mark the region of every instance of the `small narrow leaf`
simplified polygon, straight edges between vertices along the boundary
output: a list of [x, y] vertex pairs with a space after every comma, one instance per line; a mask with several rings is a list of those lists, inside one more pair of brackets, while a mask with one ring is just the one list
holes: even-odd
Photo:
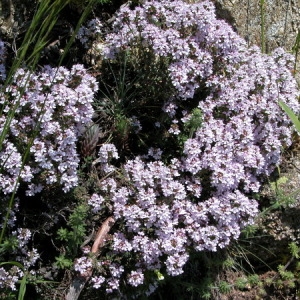
[[279, 102], [280, 107], [284, 110], [291, 120], [295, 126], [297, 131], [298, 131], [299, 134], [300, 132], [300, 122], [297, 116], [296, 115], [284, 102], [280, 101]]
[[27, 279], [25, 274], [20, 282], [20, 284], [18, 296], [18, 300], [23, 300], [26, 292], [26, 283]]
[[18, 267], [23, 270], [24, 270], [24, 268], [22, 264], [18, 262], [14, 261], [8, 261], [6, 262], [2, 262], [1, 261], [0, 266], [9, 264], [14, 265]]

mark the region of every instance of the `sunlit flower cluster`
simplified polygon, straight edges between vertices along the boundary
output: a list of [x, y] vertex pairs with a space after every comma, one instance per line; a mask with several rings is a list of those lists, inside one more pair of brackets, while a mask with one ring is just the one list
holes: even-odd
[[[33, 195], [41, 191], [44, 185], [61, 184], [64, 191], [68, 191], [78, 183], [77, 171], [79, 163], [79, 156], [76, 149], [78, 139], [84, 131], [84, 125], [91, 121], [93, 113], [92, 105], [94, 94], [97, 90], [97, 84], [94, 78], [88, 74], [82, 65], [74, 65], [70, 71], [63, 67], [55, 68], [47, 67], [35, 74], [20, 68], [14, 76], [13, 82], [0, 93], [1, 103], [4, 107], [0, 122], [1, 132], [7, 127], [6, 137], [2, 145], [2, 149], [0, 153], [0, 159], [2, 170], [0, 175], [1, 179], [0, 187], [4, 194], [12, 193], [16, 187], [18, 177], [24, 182], [28, 183], [27, 195]], [[22, 162], [27, 149], [28, 154]], [[12, 120], [7, 116], [13, 116]]]
[[[245, 192], [255, 192], [259, 190], [261, 177], [270, 174], [280, 159], [281, 148], [291, 143], [290, 121], [280, 108], [277, 101], [281, 100], [287, 104], [295, 111], [299, 111], [298, 92], [296, 83], [291, 73], [294, 58], [282, 49], [277, 49], [270, 55], [262, 55], [258, 47], [248, 48], [245, 41], [236, 34], [227, 23], [216, 18], [214, 5], [209, 1], [192, 4], [180, 1], [148, 1], [133, 10], [124, 6], [117, 14], [113, 32], [107, 36], [105, 54], [107, 58], [114, 58], [124, 50], [152, 51], [156, 57], [168, 57], [168, 70], [171, 81], [177, 92], [161, 108], [167, 113], [170, 119], [168, 133], [180, 137], [186, 122], [192, 118], [193, 113], [191, 100], [201, 112], [203, 121], [184, 144], [184, 156], [180, 158], [182, 162], [182, 170], [199, 178], [205, 172], [216, 195], [239, 189]], [[187, 110], [183, 112], [178, 108], [184, 105]]]
[[[296, 112], [300, 110], [297, 86], [289, 70], [293, 65], [293, 58], [279, 48], [270, 55], [261, 54], [258, 47], [248, 48], [245, 42], [223, 21], [216, 18], [214, 6], [209, 0], [191, 4], [180, 0], [172, 1], [146, 1], [139, 7], [122, 6], [115, 19], [112, 29], [98, 53], [110, 62], [118, 61], [117, 56], [126, 53], [126, 66], [120, 66], [124, 78], [127, 74], [124, 70], [136, 53], [145, 52], [152, 60], [145, 63], [156, 66], [157, 61], [163, 62], [168, 78], [159, 79], [170, 83], [171, 96], [167, 99], [152, 99], [154, 104], [135, 107], [149, 95], [146, 85], [143, 97], [135, 99], [135, 92], [127, 101], [123, 111], [117, 113], [125, 117], [132, 126], [122, 142], [124, 148], [129, 147], [135, 142], [134, 149], [119, 149], [113, 144], [117, 128], [112, 128], [107, 142], [97, 140], [97, 157], [90, 166], [99, 177], [95, 189], [90, 182], [86, 193], [92, 192], [89, 197], [84, 197], [92, 215], [91, 222], [111, 216], [116, 221], [103, 246], [105, 255], [90, 255], [90, 245], [83, 248], [83, 256], [76, 259], [74, 268], [82, 277], [93, 270], [90, 283], [93, 287], [120, 296], [123, 289], [142, 288], [146, 294], [152, 292], [163, 275], [176, 276], [182, 274], [192, 251], [215, 251], [226, 246], [240, 235], [242, 228], [252, 223], [258, 212], [258, 202], [251, 197], [260, 190], [262, 182], [280, 161], [282, 147], [291, 144], [291, 123], [278, 104], [279, 99]], [[3, 109], [0, 118], [0, 131], [5, 134], [0, 151], [0, 192], [8, 196], [22, 184], [26, 185], [26, 195], [31, 196], [41, 192], [45, 186], [60, 185], [65, 193], [79, 184], [78, 169], [80, 159], [77, 150], [78, 138], [84, 134], [85, 125], [92, 123], [94, 94], [98, 89], [97, 82], [82, 65], [75, 65], [69, 70], [64, 67], [53, 68], [48, 65], [35, 74], [23, 69], [17, 70], [11, 83], [0, 92], [0, 104]], [[34, 265], [39, 257], [36, 249], [27, 248], [32, 233], [28, 228], [18, 228], [11, 234], [18, 239], [18, 253], [26, 269]], [[93, 41], [101, 32], [101, 23], [95, 19], [80, 29], [77, 37], [87, 47], [92, 47]], [[22, 276], [22, 270], [14, 266], [9, 270], [0, 267], [0, 287], [15, 289], [15, 284]], [[5, 78], [4, 57], [4, 45], [0, 40], [0, 81]], [[130, 75], [145, 62], [135, 59]], [[139, 77], [135, 76], [134, 88], [139, 89]], [[15, 215], [12, 211], [10, 222], [15, 226]], [[152, 113], [161, 110], [160, 119]]]
[[[257, 203], [247, 197], [237, 190], [213, 197], [205, 201], [198, 202], [195, 196], [199, 190], [196, 179], [194, 183], [194, 193], [189, 192], [191, 183], [178, 169], [179, 161], [175, 160], [168, 167], [160, 161], [146, 162], [139, 158], [135, 159], [124, 164], [125, 173], [121, 177], [126, 184], [121, 186], [111, 178], [101, 181], [100, 186], [101, 190], [112, 202], [111, 212], [116, 220], [125, 225], [113, 234], [112, 249], [114, 256], [122, 258], [122, 262], [128, 271], [133, 260], [136, 269], [127, 274], [126, 280], [129, 285], [136, 286], [144, 283], [143, 272], [153, 272], [154, 278], [157, 270], [165, 270], [170, 275], [175, 276], [183, 273], [183, 268], [189, 257], [189, 249], [193, 248], [198, 251], [208, 250], [216, 251], [218, 247], [224, 248], [232, 239], [239, 236], [241, 228], [252, 222], [252, 218], [257, 214]], [[92, 208], [103, 205], [103, 198], [93, 196]], [[116, 283], [121, 284], [121, 278], [112, 275], [112, 280]], [[126, 253], [130, 253], [131, 260], [126, 259]], [[100, 283], [104, 286], [108, 282], [104, 280]], [[98, 198], [100, 203], [95, 204]]]
[[[152, 52], [154, 59], [164, 57], [168, 60], [167, 72], [176, 93], [160, 106], [166, 117], [167, 123], [155, 123], [156, 128], [166, 128], [165, 135], [183, 141], [181, 151], [149, 145], [148, 155], [142, 154], [124, 163], [122, 176], [101, 180], [98, 206], [103, 205], [102, 196], [112, 200], [108, 207], [120, 226], [114, 232], [111, 246], [115, 256], [121, 260], [125, 268], [123, 279], [113, 276], [101, 280], [101, 287], [107, 287], [111, 279], [120, 288], [124, 280], [128, 285], [137, 286], [150, 283], [143, 275], [151, 273], [156, 280], [158, 270], [173, 276], [181, 274], [192, 249], [198, 251], [215, 251], [228, 245], [231, 240], [239, 237], [241, 229], [252, 222], [258, 211], [258, 204], [250, 195], [259, 191], [263, 179], [271, 173], [280, 161], [282, 147], [291, 144], [291, 124], [278, 105], [279, 99], [289, 105], [295, 112], [299, 111], [297, 84], [289, 71], [294, 58], [279, 48], [270, 55], [261, 54], [258, 47], [248, 48], [245, 42], [224, 21], [216, 19], [214, 5], [208, 1], [192, 4], [181, 1], [145, 1], [142, 6], [131, 9], [125, 6], [117, 13], [112, 33], [107, 36], [104, 54], [107, 59], [115, 59], [119, 54], [140, 51]], [[201, 112], [201, 121], [187, 137], [186, 129], [191, 121], [196, 119], [195, 112]], [[92, 201], [93, 210], [98, 205]]]
[[30, 230], [26, 228], [19, 228], [11, 234], [16, 241], [16, 243], [14, 248], [10, 254], [14, 259], [17, 263], [6, 263], [7, 268], [0, 267], [0, 289], [7, 289], [16, 290], [19, 282], [26, 273], [33, 275], [37, 272], [33, 269], [31, 269], [36, 263], [40, 256], [37, 249], [30, 247], [30, 242], [32, 234]]

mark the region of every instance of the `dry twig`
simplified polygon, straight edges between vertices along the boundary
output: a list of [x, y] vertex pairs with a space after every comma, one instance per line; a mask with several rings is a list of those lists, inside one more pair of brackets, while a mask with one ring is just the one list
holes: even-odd
[[[78, 274], [74, 279], [71, 284], [68, 292], [65, 298], [67, 300], [77, 300], [86, 283], [90, 278], [92, 276], [92, 272], [93, 272], [92, 268], [90, 268], [83, 274]], [[101, 226], [98, 230], [91, 251], [95, 258], [99, 255], [101, 247], [103, 247], [104, 243], [105, 243], [105, 239], [112, 226], [114, 225], [115, 221], [113, 217], [108, 217]]]

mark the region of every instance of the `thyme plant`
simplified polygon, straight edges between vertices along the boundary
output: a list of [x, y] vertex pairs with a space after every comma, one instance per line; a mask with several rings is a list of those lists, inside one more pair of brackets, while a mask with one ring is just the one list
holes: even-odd
[[[136, 297], [150, 295], [164, 276], [177, 276], [182, 274], [192, 252], [216, 251], [227, 246], [233, 239], [237, 239], [245, 226], [251, 225], [258, 212], [258, 204], [254, 196], [260, 190], [261, 184], [280, 162], [282, 148], [291, 144], [292, 128], [290, 120], [282, 111], [277, 101], [286, 104], [295, 114], [299, 112], [297, 85], [290, 71], [294, 65], [293, 57], [281, 49], [277, 49], [270, 55], [263, 54], [258, 47], [248, 48], [246, 42], [235, 33], [227, 23], [216, 18], [215, 9], [210, 1], [195, 3], [164, 1], [146, 1], [137, 6], [123, 5], [116, 14], [111, 30], [105, 33], [100, 20], [90, 21], [86, 27], [76, 30], [78, 39], [88, 48], [94, 45], [90, 39], [101, 37], [103, 43], [98, 43], [100, 83], [81, 65], [77, 64], [69, 68], [44, 66], [38, 70], [17, 66], [6, 85], [2, 81], [0, 96], [2, 108], [0, 124], [3, 135], [0, 152], [2, 208], [7, 204], [7, 198], [21, 187], [28, 197], [36, 197], [56, 187], [67, 193], [79, 185], [85, 185], [78, 172], [81, 160], [78, 148], [79, 139], [83, 136], [82, 151], [88, 155], [97, 151], [97, 157], [89, 166], [90, 176], [95, 176], [94, 185], [86, 187], [85, 204], [78, 206], [58, 232], [59, 237], [64, 244], [67, 256], [56, 256], [56, 264], [67, 269], [75, 257], [74, 270], [82, 277], [94, 270], [89, 283], [108, 297], [120, 297], [130, 292]], [[14, 201], [5, 217], [3, 227], [12, 238], [6, 246], [16, 250], [11, 255], [19, 255], [27, 270], [34, 266], [39, 257], [38, 249], [31, 247], [32, 230], [18, 226], [18, 202]], [[78, 248], [89, 226], [99, 226], [98, 222], [108, 218], [115, 220], [110, 233], [101, 245], [100, 256], [95, 255], [90, 242], [80, 253]], [[21, 268], [7, 269], [0, 267], [0, 286], [13, 289], [23, 274]], [[5, 78], [5, 45], [0, 41], [0, 75]], [[229, 287], [226, 282], [220, 282], [219, 289], [229, 293]], [[109, 125], [108, 134], [99, 134], [105, 125]], [[36, 37], [41, 37], [49, 29], [43, 28]], [[28, 61], [35, 64], [37, 60], [29, 56]], [[49, 198], [48, 208], [54, 205]], [[74, 35], [66, 48], [70, 48]], [[23, 157], [24, 149], [28, 155]]]
[[[158, 281], [156, 273], [174, 276], [182, 273], [192, 251], [215, 251], [228, 245], [232, 239], [237, 239], [245, 226], [251, 224], [258, 211], [258, 204], [253, 196], [260, 190], [261, 184], [280, 162], [282, 147], [291, 144], [291, 121], [282, 112], [278, 103], [279, 99], [297, 113], [299, 109], [297, 85], [290, 71], [295, 60], [282, 49], [277, 49], [270, 55], [262, 54], [258, 47], [248, 48], [246, 42], [235, 33], [226, 22], [216, 19], [214, 5], [208, 1], [192, 4], [181, 1], [147, 1], [134, 8], [123, 6], [116, 15], [112, 33], [106, 36], [102, 54], [105, 60], [113, 62], [124, 56], [132, 57], [131, 64], [127, 61], [128, 73], [132, 78], [147, 66], [157, 66], [158, 62], [163, 61], [162, 71], [164, 75], [162, 82], [166, 87], [168, 97], [147, 98], [147, 87], [137, 81], [135, 86], [144, 88], [127, 105], [134, 108], [126, 113], [128, 118], [136, 116], [141, 125], [137, 136], [144, 136], [143, 147], [132, 146], [131, 156], [124, 161], [123, 152], [110, 144], [103, 145], [98, 152], [101, 157], [121, 156], [121, 163], [107, 162], [112, 168], [105, 167], [99, 174], [106, 177], [101, 181], [98, 206], [93, 195], [92, 208], [105, 206], [117, 222], [107, 250], [111, 255], [100, 257], [92, 282], [95, 288], [114, 294], [120, 294], [130, 287], [139, 287], [146, 294], [154, 289]], [[143, 114], [135, 114], [141, 102], [145, 105], [152, 102], [161, 109], [156, 111], [157, 121], [153, 122], [153, 111], [145, 109]], [[83, 275], [90, 266], [83, 258], [75, 267]], [[148, 74], [148, 85], [156, 84], [155, 78]]]

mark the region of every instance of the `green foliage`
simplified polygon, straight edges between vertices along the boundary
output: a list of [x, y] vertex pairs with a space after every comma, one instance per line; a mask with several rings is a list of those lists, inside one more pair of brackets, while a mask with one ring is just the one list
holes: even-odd
[[18, 240], [16, 236], [9, 236], [4, 240], [2, 244], [0, 244], [0, 255], [4, 255], [3, 254], [12, 252], [16, 250], [18, 246]]
[[73, 265], [73, 261], [71, 259], [67, 258], [63, 255], [59, 255], [61, 256], [55, 257], [55, 264], [58, 268], [63, 269], [67, 269], [72, 267]]
[[258, 230], [258, 226], [255, 224], [251, 225], [249, 225], [245, 227], [242, 231], [242, 235], [247, 239], [251, 237], [255, 236], [255, 234]]
[[[106, 124], [101, 124], [103, 128], [107, 128], [108, 140], [114, 138], [113, 143], [118, 141], [124, 144], [128, 139], [129, 134], [132, 129], [130, 118], [131, 112], [133, 109], [138, 107], [138, 103], [134, 103], [134, 99], [136, 95], [135, 82], [139, 80], [132, 77], [130, 65], [130, 55], [125, 53], [124, 57], [119, 57], [118, 62], [106, 62], [103, 67], [105, 74], [111, 74], [111, 77], [107, 78], [105, 77], [101, 78], [100, 95], [98, 100], [96, 100], [94, 105], [100, 121], [104, 120]], [[120, 66], [121, 67], [115, 71], [116, 66]]]
[[[246, 269], [242, 272], [240, 277], [235, 280], [234, 287], [239, 290], [248, 291], [255, 289], [257, 294], [260, 297], [265, 297], [269, 292], [276, 294], [277, 292], [282, 293], [286, 293], [286, 295], [290, 295], [292, 293], [299, 283], [299, 268], [297, 268], [299, 259], [299, 247], [296, 242], [290, 242], [285, 249], [289, 248], [289, 252], [282, 252], [273, 254], [274, 257], [273, 262], [277, 258], [275, 268], [275, 270], [269, 266], [267, 267], [273, 271], [264, 273], [267, 276], [260, 276], [256, 270], [254, 264], [252, 267], [252, 273], [246, 277]], [[261, 215], [261, 219], [268, 215], [271, 215], [283, 206], [279, 205], [275, 207], [271, 204], [272, 210], [266, 209], [267, 213]], [[277, 193], [278, 193], [277, 189], [279, 189], [281, 184], [285, 184], [285, 179], [280, 180], [280, 178], [273, 186]], [[258, 225], [256, 225], [257, 231], [256, 235], [250, 237], [250, 241], [260, 238], [257, 234], [260, 232], [262, 224]], [[244, 260], [250, 260], [253, 254], [248, 251], [246, 251]], [[254, 245], [252, 241], [249, 245]], [[259, 247], [263, 247], [263, 245], [259, 245]], [[267, 274], [271, 274], [269, 278]], [[265, 259], [268, 257], [266, 254]], [[265, 292], [267, 288], [268, 292]], [[241, 244], [241, 240], [239, 244]]]
[[300, 255], [299, 257], [300, 253], [300, 249], [298, 245], [294, 242], [290, 242], [292, 243], [289, 243], [289, 246], [290, 252], [294, 258], [299, 259]]
[[220, 281], [218, 285], [218, 287], [219, 291], [223, 294], [225, 294], [229, 293], [232, 287], [230, 284], [225, 281]]
[[69, 237], [69, 233], [70, 233], [67, 229], [63, 228], [60, 228], [58, 231], [58, 239], [62, 241], [68, 241]]
[[292, 280], [294, 279], [294, 275], [293, 272], [289, 271], [286, 270], [285, 266], [281, 265], [278, 266], [278, 271], [280, 275], [283, 280]]
[[270, 183], [270, 185], [271, 189], [275, 192], [281, 187], [279, 186], [286, 184], [288, 180], [288, 178], [284, 176], [280, 176], [276, 181]]
[[184, 129], [186, 133], [187, 133], [189, 138], [192, 138], [193, 135], [196, 130], [200, 127], [201, 127], [203, 121], [202, 117], [203, 119], [202, 111], [198, 108], [194, 108], [192, 111], [192, 116], [184, 125]]
[[282, 208], [286, 208], [295, 203], [295, 198], [291, 195], [288, 194], [284, 191], [279, 189], [277, 191], [275, 200], [272, 202], [270, 203], [272, 204], [269, 209], [274, 210], [280, 209]]
[[265, 31], [266, 31], [265, 24], [265, 0], [260, 0], [260, 9], [261, 27], [261, 50], [264, 54], [266, 52], [266, 48]]
[[250, 285], [254, 286], [258, 285], [258, 284], [260, 281], [260, 279], [258, 275], [257, 274], [253, 274], [248, 276], [248, 281]]
[[280, 101], [279, 100], [279, 104], [281, 107], [286, 113], [289, 117], [293, 123], [295, 127], [299, 134], [300, 132], [300, 122], [298, 118], [295, 114], [284, 102]]
[[26, 290], [27, 277], [25, 273], [22, 279], [21, 278], [20, 284], [18, 296], [18, 300], [23, 300], [25, 296]]
[[[67, 256], [74, 258], [77, 253], [78, 247], [83, 242], [86, 232], [86, 221], [88, 209], [87, 205], [83, 204], [79, 204], [74, 210], [69, 217], [67, 224], [68, 228], [60, 228], [57, 233], [59, 240], [65, 242], [64, 247], [66, 250]], [[57, 260], [57, 264], [61, 266], [68, 265], [68, 261], [67, 263], [64, 256], [60, 256]]]
[[9, 261], [5, 262], [1, 262], [0, 265], [1, 266], [8, 265], [12, 265], [17, 267], [23, 270], [24, 270], [24, 268], [22, 264], [16, 261]]
[[248, 282], [247, 278], [243, 277], [241, 277], [237, 279], [235, 283], [235, 287], [239, 289], [239, 290], [243, 290], [247, 288], [248, 286]]
[[235, 261], [230, 257], [229, 257], [223, 261], [222, 264], [223, 268], [233, 268], [235, 265]]
[[[91, 1], [89, 0], [69, 0], [69, 2], [70, 6], [75, 8], [79, 11], [83, 11], [86, 7]], [[94, 6], [98, 4], [103, 4], [111, 2], [110, 0], [94, 0], [96, 1], [92, 1]]]
[[197, 129], [201, 127], [203, 120], [203, 116], [202, 111], [198, 108], [193, 108], [192, 111], [191, 118], [187, 121], [184, 124], [183, 130], [180, 133], [177, 137], [178, 143], [180, 146], [182, 148], [187, 139], [192, 138]]
[[154, 272], [156, 276], [159, 281], [164, 280], [164, 276], [159, 270], [155, 270]]
[[211, 299], [212, 295], [210, 291], [204, 291], [201, 295], [202, 299], [207, 300]]
[[16, 294], [14, 291], [8, 290], [6, 289], [5, 291], [4, 289], [0, 295], [0, 299], [3, 300], [16, 300], [17, 295]]
[[287, 193], [285, 187], [288, 181], [288, 178], [280, 175], [280, 169], [279, 172], [279, 178], [274, 181], [270, 182], [269, 186], [273, 194], [270, 198], [270, 205], [266, 208], [260, 213], [261, 216], [266, 215], [271, 212], [280, 209], [284, 209], [289, 207], [293, 204], [294, 204], [296, 200], [295, 196], [299, 193], [299, 189], [291, 193]]
[[88, 210], [87, 204], [79, 204], [73, 211], [70, 215], [67, 224], [67, 228], [60, 228], [57, 232], [57, 239], [63, 243], [63, 252], [59, 256], [55, 257], [55, 264], [58, 268], [63, 269], [68, 269], [72, 267], [74, 262], [74, 258], [75, 258], [78, 252], [78, 247], [83, 243], [86, 232], [86, 221]]
[[293, 45], [292, 51], [294, 52], [295, 56], [294, 70], [296, 73], [297, 68], [297, 64], [299, 51], [300, 47], [300, 29], [298, 29], [298, 32], [296, 37], [294, 47]]

